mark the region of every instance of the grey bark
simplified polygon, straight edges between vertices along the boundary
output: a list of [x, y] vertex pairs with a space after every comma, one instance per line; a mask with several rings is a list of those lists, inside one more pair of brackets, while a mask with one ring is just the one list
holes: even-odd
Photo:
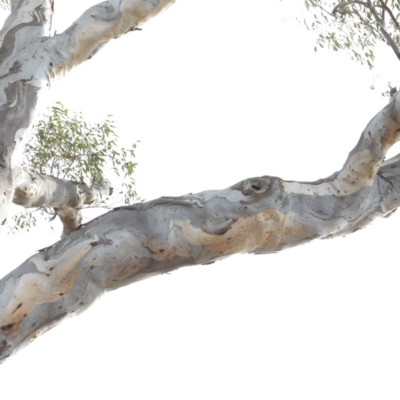
[[[390, 215], [400, 204], [400, 156], [384, 162], [386, 152], [398, 140], [400, 133], [400, 94], [396, 94], [393, 100], [368, 123], [357, 145], [351, 152], [342, 169], [329, 177], [315, 182], [294, 182], [268, 176], [247, 179], [227, 189], [177, 197], [165, 197], [149, 202], [116, 209], [69, 234], [65, 239], [34, 255], [0, 281], [0, 362], [6, 359], [43, 332], [68, 316], [80, 313], [92, 304], [97, 297], [106, 292], [145, 278], [186, 266], [211, 263], [234, 254], [243, 252], [261, 254], [275, 252], [317, 239], [352, 233], [368, 224], [375, 218]], [[133, 28], [172, 2], [138, 0], [106, 2], [92, 8], [64, 33], [45, 41], [47, 61], [53, 63], [44, 83], [53, 75], [63, 73], [91, 56], [102, 43]], [[15, 188], [17, 178], [12, 180], [12, 194], [18, 198], [24, 197]], [[0, 136], [2, 143], [7, 143], [8, 135]], [[24, 98], [30, 98], [30, 92], [26, 89]], [[2, 147], [12, 153], [13, 147]], [[4, 108], [5, 115], [11, 111]]]
[[4, 222], [13, 196], [14, 186], [12, 169], [17, 163], [18, 156], [23, 148], [23, 142], [27, 139], [40, 92], [46, 86], [48, 65], [46, 62], [48, 57], [43, 57], [45, 53], [42, 40], [48, 35], [50, 31], [53, 8], [53, 1], [33, 0], [29, 2], [20, 1], [14, 8], [15, 2], [12, 6], [14, 10], [7, 19], [0, 34], [0, 75], [1, 79], [0, 88], [0, 182], [0, 223]]
[[63, 226], [62, 239], [75, 230], [82, 224], [82, 215], [81, 210], [86, 205], [97, 205], [105, 201], [112, 193], [111, 183], [106, 180], [97, 182], [93, 182], [90, 186], [84, 183], [74, 182], [41, 174], [16, 166], [13, 171], [15, 188], [13, 202], [18, 205], [28, 208], [35, 208], [42, 207], [55, 209], [56, 214], [60, 217]]

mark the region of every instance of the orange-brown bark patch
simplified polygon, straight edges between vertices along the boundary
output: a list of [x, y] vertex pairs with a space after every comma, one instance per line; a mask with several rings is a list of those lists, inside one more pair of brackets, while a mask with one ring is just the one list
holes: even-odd
[[[8, 305], [2, 310], [0, 310], [0, 328], [5, 326], [10, 329], [2, 329], [6, 336], [18, 330], [19, 325], [26, 316], [38, 305], [58, 301], [60, 298], [68, 296], [70, 291], [81, 274], [81, 267], [74, 271], [76, 265], [90, 249], [86, 247], [79, 251], [72, 251], [68, 252], [68, 257], [64, 257], [55, 268], [53, 268], [51, 273], [47, 274], [43, 273], [30, 273], [21, 277], [14, 294]], [[63, 261], [69, 263], [66, 265], [60, 265]]]
[[275, 210], [266, 210], [259, 214], [238, 219], [227, 232], [221, 235], [210, 234], [199, 228], [194, 228], [189, 220], [183, 221], [172, 221], [172, 224], [181, 228], [182, 232], [182, 238], [170, 237], [169, 243], [165, 243], [161, 245], [157, 244], [153, 241], [151, 245], [154, 253], [153, 257], [159, 261], [172, 260], [182, 248], [188, 251], [190, 257], [190, 250], [188, 245], [198, 248], [204, 248], [205, 254], [209, 252], [211, 258], [217, 255], [220, 256], [249, 251], [253, 248], [260, 246], [270, 249], [272, 251], [284, 242], [287, 243], [298, 241], [298, 238], [306, 235], [307, 231], [307, 227], [303, 224], [295, 221], [291, 218], [292, 214], [282, 214]]

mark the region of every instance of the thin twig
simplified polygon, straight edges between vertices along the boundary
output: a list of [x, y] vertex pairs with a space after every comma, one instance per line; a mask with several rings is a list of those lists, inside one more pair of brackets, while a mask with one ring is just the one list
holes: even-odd
[[341, 3], [335, 6], [333, 10], [332, 9], [332, 14], [335, 15], [335, 13], [339, 11], [339, 9], [342, 9], [347, 6], [355, 4], [363, 5], [365, 7], [369, 8], [369, 4], [362, 1], [357, 0], [353, 0], [345, 3]]
[[398, 30], [400, 30], [400, 25], [398, 21], [396, 19], [392, 11], [383, 0], [380, 0], [381, 6], [383, 10], [384, 10], [390, 15], [391, 19]]

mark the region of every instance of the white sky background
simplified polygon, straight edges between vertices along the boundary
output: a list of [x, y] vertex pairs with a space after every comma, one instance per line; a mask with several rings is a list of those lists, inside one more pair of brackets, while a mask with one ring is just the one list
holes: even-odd
[[[84, 315], [69, 319], [34, 342], [0, 367], [0, 398], [61, 399], [243, 399], [399, 399], [400, 360], [400, 267], [397, 255], [399, 216], [395, 214], [391, 219], [375, 221], [369, 228], [343, 239], [319, 241], [275, 255], [263, 256], [241, 255], [211, 265], [185, 269], [147, 280], [105, 295]], [[143, 31], [132, 33], [110, 43], [98, 55], [55, 84], [43, 104], [49, 106], [59, 99], [70, 110], [82, 111], [88, 120], [98, 120], [112, 113], [124, 144], [141, 139], [137, 154], [137, 190], [146, 199], [227, 187], [245, 178], [269, 174], [295, 180], [315, 180], [339, 170], [366, 124], [388, 101], [377, 91], [370, 91], [369, 85], [396, 81], [398, 63], [385, 47], [380, 50], [375, 77], [367, 68], [355, 64], [346, 53], [313, 52], [315, 37], [293, 20], [302, 2], [254, 0], [249, 3], [237, 0], [178, 1], [173, 7], [143, 27]], [[30, 234], [2, 237], [1, 277], [38, 249], [58, 240], [45, 224]], [[58, 31], [65, 29], [93, 1], [56, 0]]]

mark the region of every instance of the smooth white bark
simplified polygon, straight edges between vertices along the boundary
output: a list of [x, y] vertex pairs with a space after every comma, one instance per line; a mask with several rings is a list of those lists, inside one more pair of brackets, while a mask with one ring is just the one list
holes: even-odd
[[48, 59], [44, 50], [42, 39], [50, 32], [53, 9], [53, 0], [34, 0], [32, 1], [22, 1], [15, 7], [13, 6], [13, 11], [7, 19], [0, 34], [0, 132], [0, 225], [6, 219], [13, 196], [14, 187], [12, 169], [18, 162], [17, 158], [29, 133], [35, 109], [40, 91], [48, 85], [47, 75]]

